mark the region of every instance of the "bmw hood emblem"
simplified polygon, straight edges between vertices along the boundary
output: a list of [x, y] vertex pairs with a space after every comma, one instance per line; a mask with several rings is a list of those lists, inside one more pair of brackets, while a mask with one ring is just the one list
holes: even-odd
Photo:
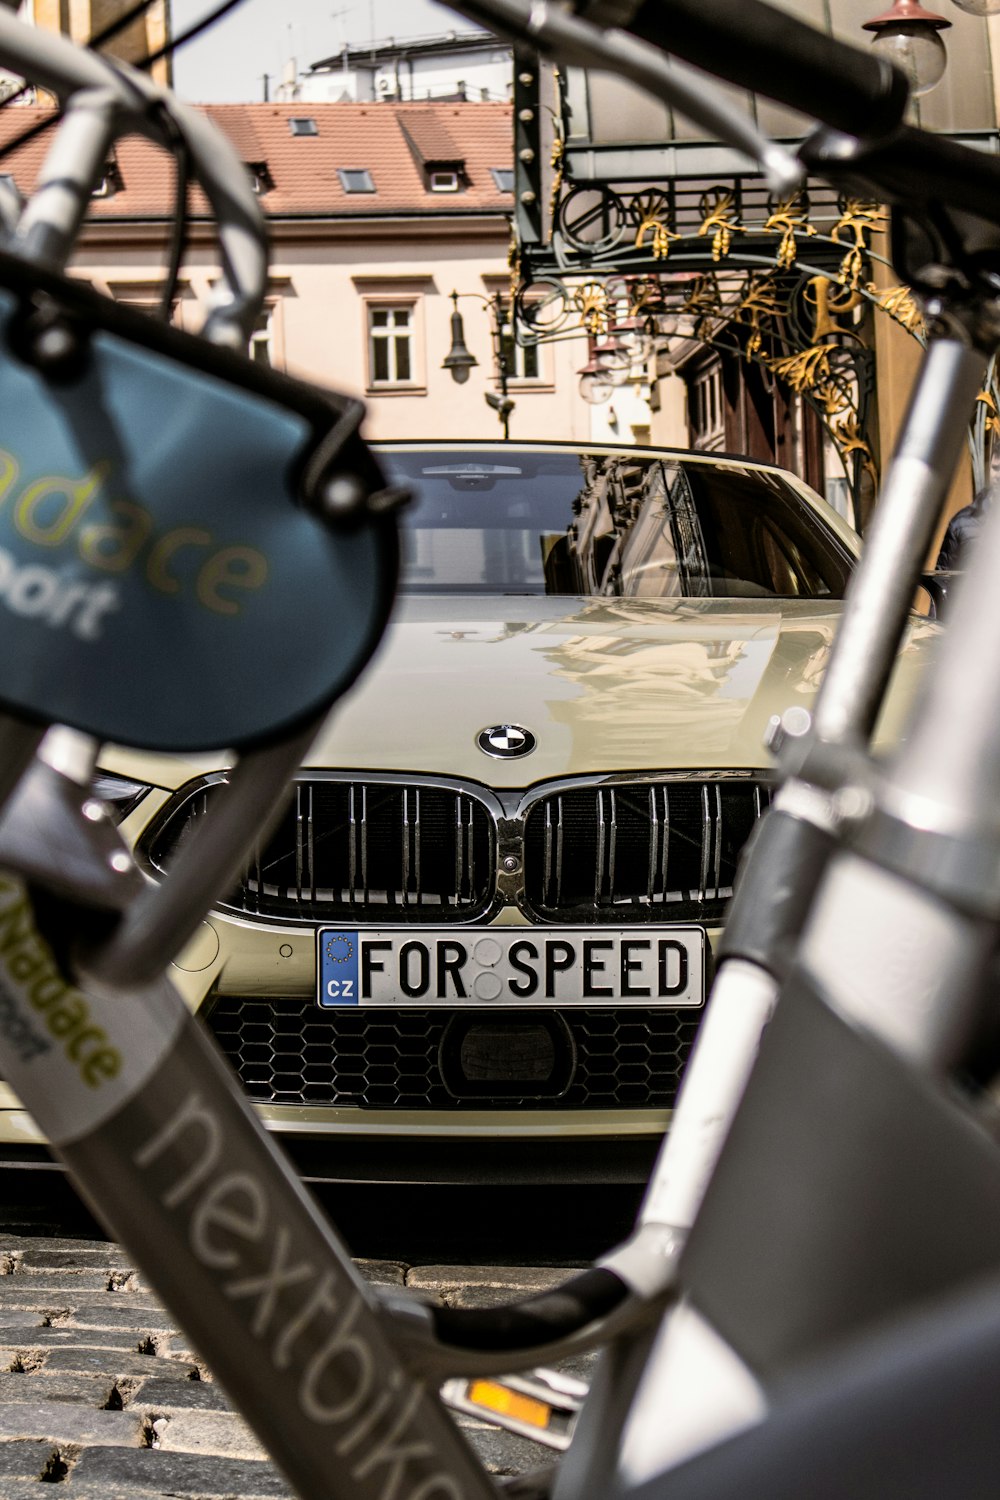
[[528, 755], [535, 747], [537, 738], [528, 730], [515, 724], [498, 724], [486, 727], [478, 734], [477, 743], [483, 753], [493, 758], [504, 759]]

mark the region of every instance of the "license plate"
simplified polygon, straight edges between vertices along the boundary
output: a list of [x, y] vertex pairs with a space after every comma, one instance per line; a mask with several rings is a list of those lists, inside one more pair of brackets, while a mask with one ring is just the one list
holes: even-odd
[[355, 930], [324, 928], [318, 932], [318, 1000], [320, 1007], [368, 1006], [580, 1006], [699, 1007], [704, 1002], [705, 932], [699, 928], [661, 930], [635, 929], [422, 929]]

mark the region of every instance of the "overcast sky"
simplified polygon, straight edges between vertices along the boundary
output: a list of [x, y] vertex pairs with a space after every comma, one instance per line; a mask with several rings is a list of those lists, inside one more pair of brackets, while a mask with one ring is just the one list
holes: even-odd
[[[449, 30], [476, 29], [469, 22], [435, 0], [243, 0], [242, 4], [192, 44], [175, 53], [175, 87], [181, 96], [193, 101], [243, 102], [263, 99], [263, 74], [269, 74], [274, 88], [289, 57], [296, 59], [300, 71], [338, 51], [344, 44], [443, 33]], [[173, 31], [176, 36], [214, 7], [214, 0], [171, 0]]]

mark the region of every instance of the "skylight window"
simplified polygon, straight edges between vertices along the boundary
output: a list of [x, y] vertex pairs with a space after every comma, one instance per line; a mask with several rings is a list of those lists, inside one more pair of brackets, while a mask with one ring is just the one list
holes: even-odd
[[514, 168], [501, 168], [495, 167], [490, 170], [498, 191], [502, 193], [514, 193]]
[[318, 136], [318, 126], [315, 117], [289, 117], [288, 121], [291, 134], [295, 136]]
[[376, 190], [371, 173], [368, 169], [349, 169], [337, 168], [338, 174], [344, 193], [374, 193]]

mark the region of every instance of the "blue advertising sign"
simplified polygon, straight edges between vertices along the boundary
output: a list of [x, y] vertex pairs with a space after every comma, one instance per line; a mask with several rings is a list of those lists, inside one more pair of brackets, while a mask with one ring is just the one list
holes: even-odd
[[371, 521], [334, 533], [296, 502], [297, 474], [317, 440], [315, 416], [102, 327], [90, 330], [82, 374], [55, 383], [10, 351], [11, 320], [20, 304], [14, 293], [0, 287], [0, 699], [14, 711], [76, 727], [108, 740], [165, 751], [236, 747], [271, 737], [325, 706], [354, 679], [379, 637], [389, 607], [395, 556], [393, 527]]

